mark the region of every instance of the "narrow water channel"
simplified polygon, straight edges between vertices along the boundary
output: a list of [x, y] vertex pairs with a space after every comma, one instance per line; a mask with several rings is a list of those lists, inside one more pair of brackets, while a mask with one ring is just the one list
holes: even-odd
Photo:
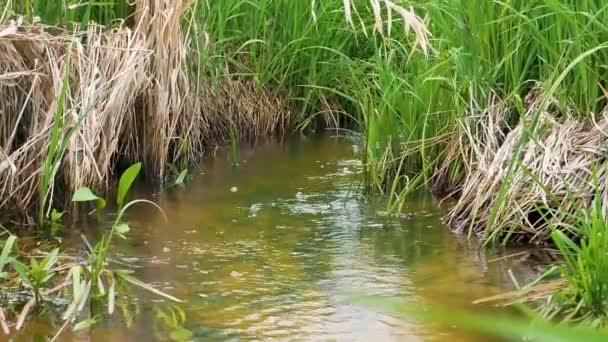
[[[186, 302], [173, 307], [167, 302], [144, 292], [123, 297], [115, 315], [111, 319], [101, 320], [94, 329], [62, 335], [63, 340], [98, 341], [214, 340], [343, 341], [486, 341], [486, 338], [451, 327], [420, 323], [392, 317], [349, 300], [354, 295], [401, 298], [423, 307], [437, 306], [451, 309], [484, 311], [490, 309], [471, 305], [473, 300], [514, 288], [508, 270], [522, 283], [534, 276], [534, 266], [518, 258], [503, 258], [514, 250], [482, 250], [475, 242], [451, 233], [441, 222], [442, 213], [433, 197], [422, 193], [410, 200], [399, 217], [386, 217], [384, 201], [362, 197], [359, 186], [360, 163], [354, 153], [352, 140], [329, 138], [302, 140], [288, 144], [268, 143], [240, 151], [240, 167], [232, 168], [229, 154], [221, 153], [205, 162], [184, 188], [170, 190], [154, 195], [142, 190], [138, 195], [156, 200], [168, 215], [168, 222], [152, 209], [140, 207], [129, 216], [133, 228], [128, 240], [118, 242], [114, 251], [126, 263], [132, 266], [138, 277]], [[43, 315], [39, 322], [32, 323], [16, 339], [30, 340], [37, 335], [45, 335], [54, 329], [52, 315]]]

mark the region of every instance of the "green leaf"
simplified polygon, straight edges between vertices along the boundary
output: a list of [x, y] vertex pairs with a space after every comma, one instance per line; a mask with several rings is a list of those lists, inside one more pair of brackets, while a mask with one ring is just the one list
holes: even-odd
[[137, 163], [128, 168], [126, 171], [124, 171], [119, 181], [117, 199], [117, 204], [119, 209], [123, 208], [124, 201], [134, 182], [141, 169], [141, 163]]
[[176, 186], [180, 186], [183, 185], [188, 173], [188, 172], [187, 168], [180, 173], [174, 182], [174, 183]]
[[158, 290], [152, 286], [137, 279], [128, 275], [124, 272], [116, 272], [116, 275], [133, 285], [144, 289], [155, 294], [178, 303], [182, 303], [183, 301], [177, 298]]
[[97, 279], [97, 294], [101, 297], [105, 296], [106, 294], [106, 290], [102, 279], [101, 276], [98, 276]]
[[119, 276], [126, 276], [131, 275], [136, 273], [132, 270], [126, 269], [121, 269], [119, 270], [115, 270], [114, 273], [115, 273]]
[[73, 297], [74, 298], [79, 298], [80, 296], [81, 271], [81, 267], [79, 264], [78, 266], [74, 266], [71, 271], [72, 277]]
[[72, 202], [90, 202], [95, 201], [98, 210], [104, 209], [106, 205], [106, 201], [102, 198], [96, 195], [87, 187], [82, 187], [75, 192], [72, 198]]
[[65, 320], [72, 318], [78, 311], [78, 307], [82, 302], [87, 300], [90, 289], [90, 282], [86, 280], [82, 282], [78, 279], [78, 285], [75, 283], [73, 283], [74, 290], [73, 291], [74, 295], [72, 301], [62, 315], [62, 319]]
[[72, 198], [72, 202], [87, 202], [96, 201], [100, 199], [102, 199], [96, 195], [87, 187], [82, 187], [77, 190], [74, 194]]
[[191, 339], [193, 334], [190, 330], [183, 328], [179, 327], [170, 332], [170, 336], [171, 340], [176, 341], [187, 341]]
[[119, 223], [114, 226], [114, 230], [117, 235], [123, 238], [125, 238], [125, 234], [129, 232], [130, 230], [130, 228], [128, 224], [124, 223]]
[[44, 270], [48, 270], [52, 268], [55, 264], [57, 262], [59, 250], [60, 249], [56, 248], [47, 255], [43, 261], [44, 266]]
[[30, 285], [31, 285], [31, 280], [29, 276], [27, 271], [27, 267], [22, 263], [15, 259], [14, 259], [12, 260], [11, 261], [11, 265], [14, 270], [18, 273], [21, 278], [22, 281]]
[[38, 272], [40, 269], [38, 261], [34, 258], [32, 257], [30, 260], [30, 269], [34, 271]]
[[56, 223], [60, 221], [62, 218], [64, 214], [64, 212], [59, 212], [55, 209], [53, 209], [51, 213], [51, 221], [52, 223]]
[[115, 309], [116, 287], [116, 282], [114, 277], [112, 276], [109, 290], [108, 295], [108, 315], [112, 315]]
[[0, 255], [0, 273], [4, 267], [9, 261], [9, 256], [15, 243], [17, 239], [17, 237], [13, 235], [11, 235], [6, 241], [3, 248], [2, 252]]
[[128, 224], [124, 223], [120, 223], [116, 225], [115, 226], [115, 231], [119, 234], [124, 234], [129, 232], [130, 230], [130, 228]]
[[92, 327], [95, 323], [96, 325], [96, 320], [95, 318], [91, 318], [82, 321], [76, 324], [73, 329], [74, 332], [86, 329]]
[[427, 308], [423, 310], [411, 303], [406, 302], [400, 298], [364, 296], [350, 297], [349, 302], [383, 312], [400, 318], [409, 319], [413, 318], [427, 322], [454, 325], [464, 329], [516, 341], [524, 340], [548, 342], [561, 342], [578, 341], [599, 342], [608, 340], [608, 332], [593, 327], [579, 326], [573, 326], [566, 324], [557, 324], [541, 319], [530, 320], [519, 319], [503, 315], [486, 315], [454, 311], [441, 308]]

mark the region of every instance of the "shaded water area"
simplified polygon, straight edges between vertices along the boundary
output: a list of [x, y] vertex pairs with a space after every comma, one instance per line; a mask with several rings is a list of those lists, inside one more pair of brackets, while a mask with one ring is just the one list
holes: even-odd
[[[351, 300], [353, 296], [399, 297], [421, 307], [436, 306], [460, 310], [495, 311], [491, 308], [472, 306], [471, 301], [514, 288], [509, 269], [522, 284], [535, 276], [534, 264], [518, 257], [504, 258], [517, 250], [482, 250], [476, 242], [450, 232], [441, 222], [442, 213], [436, 200], [424, 193], [413, 197], [398, 217], [386, 217], [384, 200], [362, 197], [359, 183], [361, 167], [350, 139], [328, 137], [321, 139], [302, 139], [288, 144], [268, 143], [240, 151], [240, 167], [232, 168], [229, 154], [220, 153], [201, 165], [199, 173], [183, 188], [152, 194], [142, 191], [137, 194], [157, 201], [168, 215], [168, 221], [151, 208], [141, 207], [131, 212], [129, 219], [133, 227], [128, 239], [115, 244], [113, 252], [122, 261], [132, 266], [136, 276], [185, 301], [172, 307], [167, 301], [144, 292], [134, 291], [120, 300], [116, 314], [89, 330], [62, 334], [62, 340], [100, 341], [211, 340], [401, 341], [486, 341], [487, 337], [461, 331], [457, 328], [422, 323], [389, 316]], [[16, 336], [16, 340], [32, 340], [36, 335], [51, 336], [61, 323], [51, 324], [53, 314], [47, 314]], [[73, 246], [80, 248], [74, 238]]]

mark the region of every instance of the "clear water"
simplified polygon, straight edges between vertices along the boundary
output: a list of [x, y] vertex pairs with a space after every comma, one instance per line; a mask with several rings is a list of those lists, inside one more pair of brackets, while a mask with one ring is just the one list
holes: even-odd
[[[451, 233], [441, 222], [442, 211], [430, 195], [421, 194], [412, 199], [399, 217], [390, 218], [383, 214], [385, 203], [381, 200], [363, 198], [359, 188], [360, 163], [353, 151], [353, 142], [346, 139], [325, 138], [299, 141], [287, 144], [268, 143], [240, 151], [240, 167], [232, 168], [229, 154], [220, 153], [201, 165], [201, 169], [185, 187], [154, 195], [143, 190], [138, 194], [157, 201], [168, 215], [167, 222], [154, 209], [141, 207], [132, 212], [129, 218], [133, 228], [129, 240], [118, 242], [113, 252], [136, 271], [136, 276], [185, 301], [175, 306], [148, 293], [136, 291], [122, 297], [116, 315], [102, 320], [94, 328], [75, 333], [66, 330], [59, 340], [100, 341], [144, 341], [188, 339], [198, 341], [232, 340], [309, 341], [485, 341], [489, 338], [449, 327], [390, 316], [352, 300], [354, 296], [398, 297], [419, 306], [490, 312], [491, 308], [471, 305], [473, 300], [514, 288], [508, 269], [522, 283], [535, 275], [533, 264], [514, 258], [500, 258], [516, 251], [480, 249], [475, 242]], [[17, 341], [27, 341], [54, 334], [61, 324], [53, 313], [46, 313], [12, 338]], [[94, 239], [90, 229], [86, 233]]]

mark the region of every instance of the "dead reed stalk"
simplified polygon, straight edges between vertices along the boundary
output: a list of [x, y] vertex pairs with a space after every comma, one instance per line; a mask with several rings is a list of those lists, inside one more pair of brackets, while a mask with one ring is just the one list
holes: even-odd
[[[453, 228], [487, 237], [502, 237], [510, 234], [510, 241], [519, 240], [535, 243], [545, 243], [550, 237], [551, 229], [562, 223], [572, 222], [577, 210], [589, 207], [597, 191], [608, 204], [608, 151], [606, 143], [608, 139], [608, 112], [604, 112], [598, 121], [586, 122], [576, 118], [557, 119], [557, 106], [551, 106], [547, 111], [537, 114], [540, 95], [534, 91], [528, 98], [528, 112], [525, 120], [510, 129], [504, 120], [510, 109], [495, 96], [485, 110], [478, 117], [470, 117], [460, 125], [460, 132], [457, 136], [455, 145], [466, 165], [463, 180], [453, 185], [452, 193], [457, 194], [458, 200], [447, 216], [447, 220]], [[530, 132], [530, 124], [534, 115], [539, 115], [537, 128]], [[438, 169], [438, 177], [445, 177], [446, 163]], [[604, 211], [608, 210], [605, 204]]]

